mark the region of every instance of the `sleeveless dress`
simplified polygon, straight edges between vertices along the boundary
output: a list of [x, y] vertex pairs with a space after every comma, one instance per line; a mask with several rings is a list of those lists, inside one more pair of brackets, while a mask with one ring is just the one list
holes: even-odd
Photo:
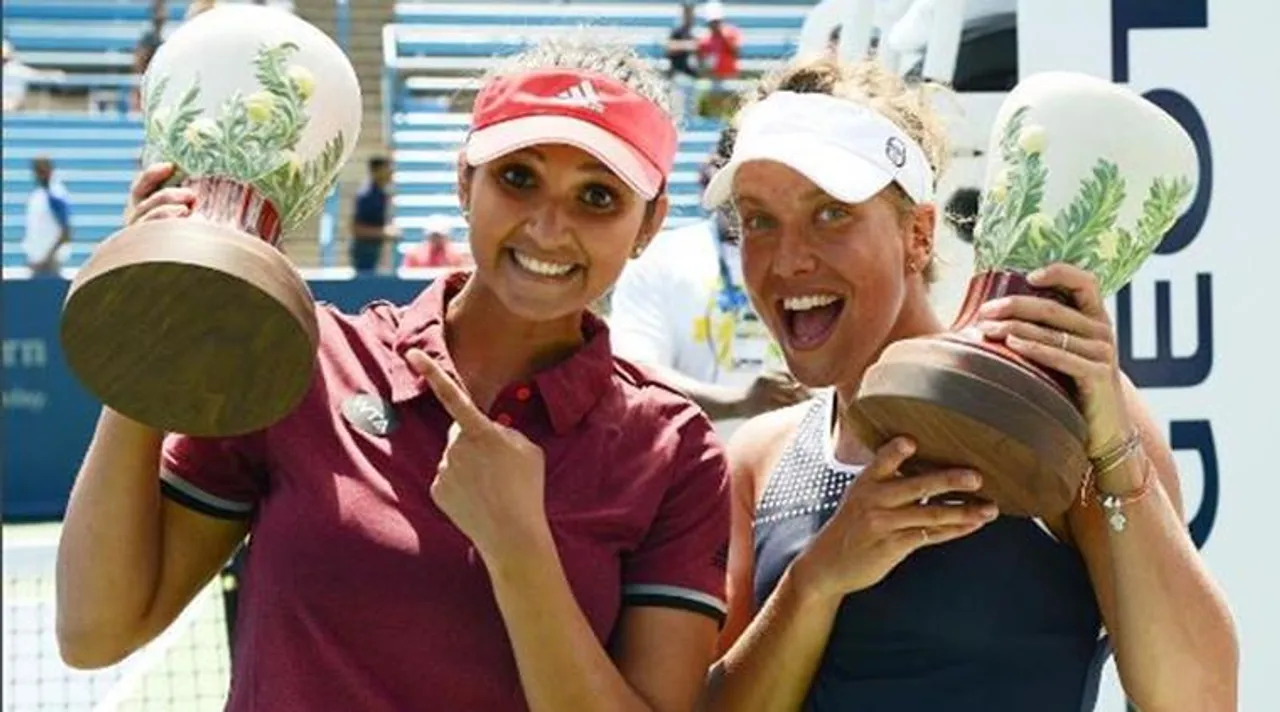
[[[1111, 650], [1101, 635], [1101, 618], [1083, 560], [1075, 549], [1058, 542], [1035, 520], [1000, 517], [969, 537], [917, 550], [874, 587], [845, 596], [803, 709], [809, 712], [1080, 712], [1094, 709], [1102, 666]], [[755, 575], [754, 592], [757, 605], [763, 605], [789, 564], [832, 515], [858, 469], [835, 462], [830, 444], [835, 396], [828, 390], [816, 398], [770, 476], [754, 522]]]

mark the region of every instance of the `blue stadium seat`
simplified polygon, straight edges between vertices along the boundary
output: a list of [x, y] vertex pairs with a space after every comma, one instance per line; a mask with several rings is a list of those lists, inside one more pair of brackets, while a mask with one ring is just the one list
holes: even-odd
[[[510, 55], [537, 41], [540, 37], [563, 32], [561, 28], [552, 28], [552, 32], [534, 32], [505, 27], [461, 30], [436, 28], [401, 31], [397, 37], [397, 49], [400, 56], [421, 57], [473, 57], [488, 60], [492, 57]], [[792, 37], [754, 35], [747, 38], [742, 45], [740, 57], [751, 67], [749, 60], [774, 60], [792, 54], [796, 47]], [[630, 33], [621, 33], [601, 29], [605, 36], [612, 34], [633, 47], [641, 56], [656, 60], [665, 57], [666, 32], [662, 30]]]
[[[586, 25], [593, 36], [606, 36], [634, 47], [641, 55], [661, 65], [665, 51], [665, 43], [680, 11], [677, 2], [602, 0], [565, 3], [503, 0], [487, 1], [464, 0], [425, 2], [397, 2], [393, 24], [384, 29], [384, 108], [388, 113], [434, 111], [460, 93], [468, 93], [475, 88], [474, 76], [493, 65], [495, 56], [509, 55], [542, 38], [565, 32], [569, 28]], [[814, 0], [742, 0], [726, 3], [726, 16], [744, 32], [740, 66], [745, 78], [726, 88], [733, 91], [794, 53], [801, 25]]]
[[[607, 1], [577, 2], [564, 4], [544, 2], [513, 2], [505, 0], [496, 2], [401, 2], [396, 4], [394, 19], [395, 23], [415, 26], [456, 25], [535, 26], [539, 25], [570, 26], [582, 24], [670, 29], [678, 18], [680, 6], [674, 2], [635, 2]], [[789, 29], [798, 31], [813, 0], [806, 2], [732, 2], [727, 5], [727, 15], [731, 22], [744, 30], [757, 29]]]
[[[24, 63], [34, 67], [77, 71], [78, 75], [61, 84], [66, 88], [118, 87], [132, 85], [133, 51], [138, 41], [150, 24], [150, 2], [142, 0], [5, 0], [0, 11], [4, 24], [4, 35], [11, 43]], [[186, 1], [172, 0], [168, 3], [169, 22], [165, 30], [166, 35], [176, 29], [184, 17], [187, 5]], [[292, 0], [273, 0], [271, 4], [292, 7]], [[99, 82], [92, 81], [95, 74], [105, 74]]]
[[[144, 0], [104, 2], [100, 0], [6, 0], [0, 13], [4, 20], [57, 20], [66, 22], [99, 21], [121, 22], [126, 21], [145, 22], [151, 20], [150, 3]], [[186, 10], [186, 2], [170, 2], [168, 9], [170, 19], [176, 22], [182, 20]]]

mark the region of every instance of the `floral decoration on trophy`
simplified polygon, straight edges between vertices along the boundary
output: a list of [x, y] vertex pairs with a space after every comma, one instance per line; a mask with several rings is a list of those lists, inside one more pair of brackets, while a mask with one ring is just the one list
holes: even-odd
[[857, 403], [864, 437], [873, 442], [908, 434], [918, 442], [918, 463], [969, 467], [984, 473], [983, 497], [995, 501], [1004, 514], [1032, 516], [1060, 515], [1074, 502], [1089, 466], [1086, 425], [1077, 405], [1075, 383], [1064, 375], [1032, 363], [1000, 343], [989, 340], [975, 327], [983, 303], [1006, 295], [1031, 294], [1072, 306], [1070, 296], [1029, 286], [1025, 274], [1053, 263], [1071, 263], [1094, 274], [1105, 298], [1127, 284], [1190, 204], [1199, 173], [1195, 144], [1174, 118], [1130, 89], [1083, 74], [1050, 71], [1027, 77], [1010, 93], [998, 113], [989, 144], [986, 184], [974, 233], [975, 271], [959, 315], [946, 334], [894, 342], [866, 372]]
[[296, 230], [319, 210], [356, 145], [362, 121], [361, 93], [355, 71], [345, 54], [328, 36], [293, 13], [263, 5], [222, 5], [183, 24], [158, 50], [143, 79], [144, 123], [143, 165], [170, 162], [176, 167], [169, 184], [189, 188], [196, 196], [188, 217], [143, 220], [127, 226], [105, 241], [75, 278], [64, 306], [61, 338], [72, 370], [97, 397], [119, 412], [160, 429], [204, 436], [239, 434], [266, 427], [290, 412], [310, 388], [319, 330], [310, 291], [298, 271], [278, 249], [283, 235]]

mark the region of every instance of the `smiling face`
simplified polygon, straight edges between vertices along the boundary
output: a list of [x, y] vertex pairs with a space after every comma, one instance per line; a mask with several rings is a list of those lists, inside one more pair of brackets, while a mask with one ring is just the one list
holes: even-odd
[[774, 161], [756, 161], [743, 164], [734, 179], [734, 198], [741, 222], [744, 281], [754, 306], [782, 348], [790, 371], [804, 384], [815, 387], [855, 382], [888, 342], [898, 338], [905, 307], [928, 302], [924, 281], [917, 271], [929, 262], [934, 218], [933, 205], [911, 206], [892, 184], [864, 203], [852, 204], [837, 201], [797, 171]]
[[610, 288], [635, 250], [646, 245], [666, 217], [667, 199], [662, 194], [650, 206], [620, 178], [587, 152], [563, 144], [547, 144], [516, 151], [471, 169], [461, 166], [462, 201], [470, 211], [470, 245], [476, 263], [475, 280], [494, 293], [510, 312], [533, 322], [577, 316]]

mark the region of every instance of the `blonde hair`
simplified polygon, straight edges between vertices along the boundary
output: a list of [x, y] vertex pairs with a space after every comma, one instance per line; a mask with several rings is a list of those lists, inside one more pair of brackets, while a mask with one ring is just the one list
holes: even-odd
[[[951, 155], [945, 122], [933, 104], [934, 97], [947, 89], [940, 85], [927, 82], [909, 82], [877, 61], [844, 62], [833, 56], [825, 54], [791, 61], [766, 76], [743, 99], [744, 108], [778, 91], [825, 94], [869, 106], [892, 121], [919, 145], [933, 170], [935, 189]], [[894, 193], [904, 217], [910, 214], [913, 204], [910, 198], [894, 184]], [[926, 285], [936, 281], [936, 256], [932, 255], [923, 272]]]

